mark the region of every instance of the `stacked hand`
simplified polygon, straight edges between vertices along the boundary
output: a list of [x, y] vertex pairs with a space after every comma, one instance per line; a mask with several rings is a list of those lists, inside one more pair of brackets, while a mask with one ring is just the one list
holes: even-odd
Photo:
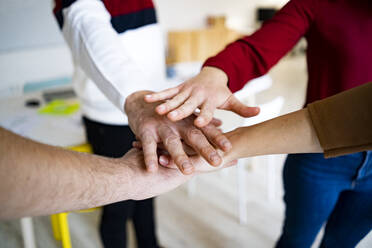
[[200, 108], [200, 115], [194, 120], [196, 127], [204, 127], [212, 121], [215, 108], [232, 111], [244, 117], [251, 117], [257, 115], [259, 112], [259, 108], [255, 107], [248, 107], [241, 103], [231, 92], [227, 86], [228, 80], [227, 76], [222, 70], [211, 67], [204, 67], [200, 73], [195, 77], [185, 82], [174, 88], [172, 88], [156, 93], [146, 95], [145, 100], [150, 103], [161, 101], [168, 100], [156, 108], [157, 113], [161, 115], [167, 114], [168, 118], [173, 121], [178, 121], [192, 115], [197, 108]]
[[128, 116], [130, 126], [132, 130], [136, 135], [139, 141], [141, 141], [144, 157], [145, 164], [148, 171], [154, 172], [159, 168], [157, 148], [158, 144], [162, 144], [164, 149], [168, 152], [179, 169], [185, 174], [189, 174], [193, 173], [194, 169], [192, 162], [184, 150], [182, 141], [192, 148], [196, 153], [201, 155], [208, 163], [214, 166], [219, 166], [222, 162], [221, 156], [217, 151], [215, 147], [219, 148], [223, 151], [228, 152], [231, 148], [231, 143], [222, 133], [217, 126], [221, 124], [218, 120], [212, 120], [208, 125], [204, 125], [201, 129], [194, 126], [195, 116], [191, 115], [184, 119], [176, 122], [171, 121], [164, 116], [158, 115], [155, 111], [157, 104], [152, 104], [144, 102], [144, 96], [152, 92], [143, 91], [134, 93], [127, 98], [125, 109]]
[[[244, 117], [251, 117], [259, 114], [259, 108], [255, 107], [248, 107], [241, 103], [231, 92], [227, 86], [228, 79], [225, 73], [217, 68], [205, 67], [200, 74], [193, 78], [174, 88], [171, 88], [158, 93], [148, 92], [144, 91], [135, 93], [128, 97], [126, 102], [125, 109], [129, 119], [129, 124], [132, 130], [136, 135], [141, 144], [143, 150], [146, 167], [148, 171], [155, 171], [159, 168], [158, 157], [162, 154], [158, 154], [159, 144], [162, 144], [162, 148], [167, 151], [169, 160], [174, 164], [185, 174], [191, 174], [194, 170], [192, 162], [189, 157], [185, 152], [184, 145], [191, 147], [194, 151], [208, 162], [210, 165], [217, 166], [222, 163], [222, 156], [217, 151], [218, 147], [224, 152], [230, 151], [232, 147], [230, 141], [222, 133], [218, 128], [219, 122], [212, 117], [216, 108], [232, 111]], [[200, 111], [199, 116], [195, 116], [195, 112], [199, 107]], [[167, 158], [163, 156], [163, 160]]]
[[190, 159], [195, 169], [193, 175], [185, 175], [181, 173], [176, 165], [171, 160], [167, 163], [162, 164], [156, 172], [148, 173], [144, 170], [143, 164], [144, 157], [143, 152], [138, 149], [134, 148], [127, 153], [126, 153], [124, 157], [116, 159], [117, 163], [123, 163], [125, 166], [130, 168], [128, 178], [131, 179], [131, 194], [130, 199], [137, 200], [145, 199], [156, 196], [174, 189], [188, 180], [194, 175], [219, 169], [228, 167], [233, 165], [234, 161], [229, 163], [225, 163], [220, 167], [216, 168], [209, 165], [204, 159], [199, 156], [192, 156]]

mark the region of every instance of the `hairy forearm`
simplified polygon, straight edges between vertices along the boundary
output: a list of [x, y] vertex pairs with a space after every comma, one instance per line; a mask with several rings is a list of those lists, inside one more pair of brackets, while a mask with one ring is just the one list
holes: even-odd
[[58, 212], [88, 208], [131, 198], [131, 185], [129, 173], [123, 161], [79, 153], [41, 144], [21, 137], [0, 128], [0, 218], [12, 218], [22, 216], [44, 215]]
[[310, 118], [307, 109], [303, 109], [298, 111], [281, 116], [252, 126], [239, 128], [227, 134], [233, 145], [233, 149], [227, 156], [232, 159], [269, 154], [305, 153], [318, 152], [323, 152], [314, 129]]

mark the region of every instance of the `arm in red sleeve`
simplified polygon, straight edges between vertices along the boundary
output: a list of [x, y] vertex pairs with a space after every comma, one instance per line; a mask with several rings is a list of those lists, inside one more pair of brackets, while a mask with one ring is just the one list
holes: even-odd
[[209, 58], [203, 66], [209, 66], [216, 67], [224, 71], [229, 76], [229, 87], [234, 92], [239, 90], [250, 80], [264, 74], [282, 58], [298, 41], [308, 30], [315, 15], [317, 4], [317, 0], [291, 0], [270, 20], [264, 23], [262, 27], [251, 35], [238, 40], [230, 44], [221, 52], [214, 57]]

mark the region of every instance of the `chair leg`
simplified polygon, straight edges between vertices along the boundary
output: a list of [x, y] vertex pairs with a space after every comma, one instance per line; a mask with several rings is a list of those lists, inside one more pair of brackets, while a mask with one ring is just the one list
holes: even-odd
[[51, 222], [53, 233], [54, 238], [58, 241], [61, 241], [61, 235], [60, 231], [59, 226], [58, 214], [54, 214], [50, 216]]
[[68, 213], [59, 213], [58, 216], [59, 227], [61, 235], [62, 245], [63, 248], [71, 248], [71, 244], [69, 228], [68, 223]]
[[21, 226], [24, 248], [36, 248], [35, 241], [34, 233], [33, 228], [32, 219], [31, 217], [21, 218]]
[[238, 191], [239, 211], [239, 220], [241, 224], [246, 224], [247, 222], [247, 200], [246, 183], [245, 166], [244, 168], [245, 160], [240, 159], [237, 165], [238, 186]]
[[276, 192], [275, 185], [276, 187], [275, 172], [275, 155], [268, 155], [267, 158], [267, 198], [269, 202], [270, 202], [274, 201]]

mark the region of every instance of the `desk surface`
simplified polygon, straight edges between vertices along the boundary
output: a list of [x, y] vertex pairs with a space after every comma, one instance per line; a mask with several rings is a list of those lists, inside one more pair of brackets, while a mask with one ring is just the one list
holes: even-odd
[[29, 99], [38, 99], [41, 103], [41, 107], [44, 103], [40, 92], [38, 93], [28, 94], [21, 97], [6, 99], [0, 99], [0, 126], [5, 128], [25, 137], [32, 139], [39, 142], [51, 145], [67, 147], [77, 145], [84, 143], [86, 139], [81, 117], [81, 114], [78, 110], [78, 112], [68, 116], [55, 116], [38, 114], [38, 107], [34, 108], [26, 107], [24, 102]]

